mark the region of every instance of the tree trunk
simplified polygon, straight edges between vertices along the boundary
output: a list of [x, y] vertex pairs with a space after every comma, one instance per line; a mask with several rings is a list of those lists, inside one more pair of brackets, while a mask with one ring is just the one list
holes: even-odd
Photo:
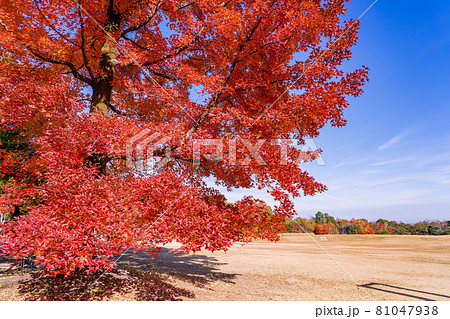
[[93, 92], [91, 99], [90, 112], [96, 114], [100, 114], [107, 115], [109, 106], [111, 101], [112, 91], [112, 83], [114, 76], [115, 66], [117, 62], [116, 58], [118, 54], [118, 49], [116, 40], [112, 37], [112, 33], [119, 29], [121, 19], [120, 14], [114, 10], [114, 1], [110, 0], [107, 12], [108, 17], [104, 27], [104, 29], [108, 35], [101, 49], [102, 57], [100, 62], [99, 75], [92, 86]]
[[112, 82], [114, 77], [115, 63], [118, 52], [118, 47], [111, 42], [113, 41], [106, 41], [101, 49], [102, 57], [100, 64], [100, 70], [101, 74], [96, 82], [93, 87], [93, 95], [92, 93], [90, 112], [95, 113], [106, 115], [108, 114], [108, 106], [111, 102], [112, 88]]
[[[114, 1], [110, 0], [107, 14], [108, 16], [104, 28], [107, 34], [106, 39], [101, 49], [101, 58], [99, 68], [99, 74], [92, 86], [93, 93], [91, 98], [90, 111], [91, 114], [108, 116], [108, 110], [111, 100], [113, 87], [112, 83], [114, 76], [116, 62], [116, 58], [119, 53], [116, 40], [112, 37], [112, 33], [118, 30], [121, 20], [120, 14], [114, 10]], [[105, 175], [107, 164], [112, 158], [107, 154], [99, 152], [93, 152], [87, 159], [86, 164], [87, 166], [96, 165], [98, 168], [98, 175]]]

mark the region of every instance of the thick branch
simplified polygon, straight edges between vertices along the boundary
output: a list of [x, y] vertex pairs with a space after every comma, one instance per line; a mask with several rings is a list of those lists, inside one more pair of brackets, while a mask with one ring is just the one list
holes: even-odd
[[180, 10], [192, 5], [196, 3], [196, 1], [191, 1], [193, 2], [188, 2], [179, 6], [178, 9]]
[[131, 117], [134, 116], [138, 116], [142, 114], [137, 113], [133, 114], [124, 112], [116, 108], [115, 106], [110, 103], [108, 103], [108, 105], [109, 109], [113, 111], [115, 113], [119, 115]]
[[134, 45], [139, 48], [146, 51], [152, 51], [153, 49], [146, 47], [143, 46], [139, 44], [134, 40], [125, 35], [122, 35], [123, 38], [129, 41]]
[[[218, 103], [224, 89], [230, 80], [233, 73], [239, 60], [239, 57], [236, 57], [231, 64], [228, 72], [222, 84], [222, 89], [215, 94], [211, 99], [204, 110], [189, 130], [185, 134], [183, 138], [179, 144], [183, 146], [188, 139], [200, 126], [209, 114], [210, 110], [215, 107]], [[262, 21], [262, 17], [260, 17], [250, 31], [249, 35], [243, 41], [238, 48], [238, 52], [242, 51], [244, 47], [246, 42], [250, 41], [252, 36]], [[166, 150], [173, 151], [175, 150], [180, 146], [176, 145], [173, 145]]]
[[85, 39], [84, 22], [82, 16], [81, 10], [82, 6], [81, 0], [79, 0], [78, 5], [78, 13], [80, 21], [81, 50], [82, 52], [84, 64], [92, 80], [93, 78], [94, 80], [94, 76], [92, 71], [89, 65], [89, 63], [86, 52], [85, 44], [86, 40]]
[[[186, 134], [182, 141], [182, 144], [196, 131], [201, 124], [206, 118], [212, 108], [216, 106], [219, 99], [222, 94], [222, 91], [226, 86], [231, 78], [232, 75], [239, 61], [239, 55], [233, 61], [230, 66], [229, 70], [222, 84], [222, 90], [219, 91], [215, 95], [210, 101], [205, 109], [197, 120], [194, 124]], [[245, 44], [249, 41], [256, 30], [262, 21], [262, 17], [260, 17], [252, 28], [249, 34], [240, 45], [238, 49], [239, 54], [243, 49]]]
[[79, 73], [77, 69], [74, 64], [70, 63], [70, 62], [58, 60], [53, 58], [46, 57], [36, 51], [30, 47], [29, 46], [25, 46], [33, 55], [42, 60], [49, 63], [61, 65], [64, 65], [70, 68], [71, 72], [74, 76], [74, 77], [83, 82], [91, 86], [93, 85], [93, 80]]
[[166, 79], [172, 81], [177, 81], [178, 79], [169, 75], [164, 74], [150, 69], [148, 70], [153, 73], [155, 75]]
[[130, 27], [122, 31], [121, 35], [122, 37], [131, 32], [136, 31], [148, 24], [153, 18], [156, 14], [158, 10], [161, 6], [164, 3], [161, 1], [160, 0], [151, 13], [145, 20], [138, 24]]

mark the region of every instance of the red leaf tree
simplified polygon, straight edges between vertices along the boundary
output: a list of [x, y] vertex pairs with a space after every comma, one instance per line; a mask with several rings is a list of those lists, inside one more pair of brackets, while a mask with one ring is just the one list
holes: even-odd
[[[293, 211], [292, 198], [324, 191], [325, 187], [299, 168], [299, 159], [306, 159], [298, 146], [272, 142], [281, 139], [295, 139], [301, 145], [305, 138], [315, 137], [324, 125], [344, 126], [343, 109], [348, 105], [347, 96], [360, 96], [362, 84], [367, 80], [367, 69], [363, 67], [350, 73], [343, 72], [342, 63], [351, 58], [351, 48], [357, 41], [358, 21], [343, 21], [344, 0], [310, 1], [285, 0], [212, 1], [116, 0], [0, 0], [0, 101], [1, 131], [15, 130], [26, 140], [30, 153], [13, 161], [14, 153], [1, 152], [1, 173], [9, 178], [0, 191], [0, 208], [3, 213], [20, 206], [24, 214], [1, 227], [1, 250], [18, 258], [34, 255], [36, 262], [44, 265], [47, 272], [68, 274], [78, 267], [92, 271], [112, 266], [111, 257], [126, 248], [151, 249], [172, 241], [182, 242], [184, 251], [227, 249], [234, 241], [248, 241], [254, 238], [277, 239], [277, 232]], [[263, 202], [249, 196], [234, 204], [227, 203], [225, 197], [204, 182], [209, 178], [225, 188], [266, 189], [280, 204], [271, 212], [267, 211]], [[141, 168], [139, 158], [127, 156], [127, 142], [143, 132], [157, 133], [162, 145], [134, 150], [152, 155], [156, 163], [151, 175]], [[194, 161], [193, 145], [200, 140], [225, 141], [223, 156], [213, 161], [210, 156], [201, 156]], [[214, 147], [202, 145], [201, 154], [214, 153]], [[147, 136], [147, 145], [157, 141]], [[310, 161], [317, 153], [308, 153]]]

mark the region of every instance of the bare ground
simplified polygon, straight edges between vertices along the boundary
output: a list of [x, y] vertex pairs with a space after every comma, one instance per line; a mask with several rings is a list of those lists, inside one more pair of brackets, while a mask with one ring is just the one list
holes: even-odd
[[150, 264], [150, 257], [143, 252], [126, 254], [118, 261], [119, 269], [104, 274], [99, 280], [99, 274], [89, 274], [79, 273], [64, 279], [45, 276], [36, 270], [6, 269], [8, 265], [0, 260], [0, 300], [72, 300], [76, 299], [119, 300], [373, 300], [450, 300], [450, 236], [435, 237], [423, 236], [338, 235], [325, 237], [302, 234], [284, 234], [279, 242], [256, 241], [244, 246], [236, 244], [227, 252], [202, 252], [188, 255], [174, 254], [177, 244], [166, 245], [156, 260]]

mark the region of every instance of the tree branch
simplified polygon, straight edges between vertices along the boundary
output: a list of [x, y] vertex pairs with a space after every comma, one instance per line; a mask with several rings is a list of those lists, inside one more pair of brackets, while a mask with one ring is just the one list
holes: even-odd
[[40, 8], [36, 0], [33, 0], [37, 9], [39, 13], [49, 26], [50, 28], [62, 38], [73, 45], [78, 47], [78, 45], [69, 39], [59, 32], [47, 18], [43, 13]]
[[74, 77], [83, 82], [91, 86], [94, 84], [93, 80], [79, 73], [76, 67], [72, 63], [51, 58], [43, 56], [43, 55], [37, 52], [30, 47], [29, 46], [25, 46], [33, 55], [42, 60], [49, 63], [61, 65], [64, 65], [70, 68], [71, 72], [74, 76]]
[[172, 81], [177, 81], [178, 79], [169, 75], [164, 74], [150, 69], [148, 70], [153, 73], [155, 75], [166, 79]]
[[163, 1], [159, 1], [149, 16], [143, 21], [137, 25], [132, 26], [128, 28], [121, 32], [121, 35], [122, 37], [131, 32], [136, 31], [148, 24], [153, 18], [156, 14], [159, 9], [163, 3]]
[[139, 48], [146, 51], [153, 51], [153, 49], [146, 47], [143, 46], [139, 44], [134, 40], [125, 35], [122, 35], [123, 38], [129, 41], [134, 45]]
[[138, 113], [134, 114], [124, 112], [118, 109], [113, 105], [110, 103], [108, 103], [108, 108], [112, 110], [115, 113], [119, 115], [126, 116], [130, 116], [128, 117], [139, 115]]
[[143, 63], [142, 66], [147, 66], [151, 65], [156, 64], [165, 60], [169, 59], [178, 55], [187, 49], [196, 42], [197, 42], [200, 37], [200, 35], [202, 32], [204, 28], [204, 26], [198, 33], [192, 41], [188, 44], [186, 44], [182, 45], [175, 50], [175, 52], [167, 54], [156, 60], [148, 62]]
[[[230, 66], [229, 70], [222, 84], [222, 89], [215, 94], [210, 100], [205, 109], [198, 118], [189, 130], [185, 134], [185, 135], [179, 144], [183, 145], [192, 134], [197, 130], [208, 115], [211, 109], [217, 105], [224, 89], [230, 80], [233, 73], [239, 60], [238, 55], [233, 61]], [[242, 51], [244, 47], [246, 42], [250, 41], [252, 36], [262, 21], [262, 17], [260, 17], [250, 31], [249, 35], [244, 39], [243, 43], [240, 44], [238, 48], [238, 53]], [[179, 147], [175, 145], [170, 148], [171, 152]]]
[[94, 80], [94, 76], [92, 71], [89, 65], [89, 63], [86, 52], [85, 43], [85, 37], [84, 24], [81, 11], [82, 5], [82, 0], [79, 0], [78, 5], [78, 13], [80, 21], [80, 27], [81, 45], [81, 49], [83, 57], [84, 65], [86, 68], [92, 80], [93, 78]]

